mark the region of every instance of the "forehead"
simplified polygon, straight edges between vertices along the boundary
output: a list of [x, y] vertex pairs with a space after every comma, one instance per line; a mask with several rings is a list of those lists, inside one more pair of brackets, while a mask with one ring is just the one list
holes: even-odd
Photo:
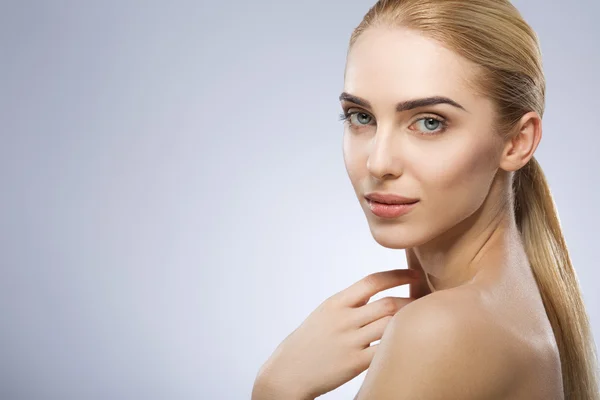
[[348, 53], [344, 81], [344, 91], [363, 97], [373, 102], [395, 102], [406, 99], [434, 95], [448, 96], [460, 102], [469, 103], [469, 98], [476, 96], [467, 83], [474, 77], [475, 68], [472, 63], [433, 40], [413, 31], [405, 29], [384, 27], [371, 27], [361, 34]]

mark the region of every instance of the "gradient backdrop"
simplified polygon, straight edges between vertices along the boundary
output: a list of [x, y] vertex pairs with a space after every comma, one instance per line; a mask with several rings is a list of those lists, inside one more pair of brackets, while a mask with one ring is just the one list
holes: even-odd
[[[325, 299], [374, 271], [406, 267], [404, 251], [384, 249], [373, 240], [344, 168], [342, 153], [342, 123], [338, 121], [347, 43], [352, 31], [375, 0], [231, 1], [4, 1], [0, 5], [0, 398], [4, 400], [39, 399], [249, 399], [255, 375], [277, 345]], [[514, 3], [540, 36], [548, 87], [543, 139], [536, 153], [548, 177], [597, 339], [600, 333], [598, 238], [600, 194], [600, 128], [595, 118], [600, 108], [599, 0], [552, 2], [544, 0], [521, 0]], [[353, 398], [367, 372], [321, 398], [329, 400]], [[390, 289], [372, 298], [409, 295], [406, 287]]]

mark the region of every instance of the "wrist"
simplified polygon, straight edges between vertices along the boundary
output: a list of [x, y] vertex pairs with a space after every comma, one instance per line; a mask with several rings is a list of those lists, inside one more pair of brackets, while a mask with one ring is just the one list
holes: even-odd
[[290, 384], [280, 380], [274, 379], [268, 376], [263, 375], [256, 378], [253, 389], [251, 400], [313, 400], [316, 398], [295, 385]]

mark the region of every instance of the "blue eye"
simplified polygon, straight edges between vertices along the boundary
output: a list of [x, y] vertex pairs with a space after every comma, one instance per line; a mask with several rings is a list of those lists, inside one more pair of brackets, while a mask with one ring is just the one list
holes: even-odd
[[[432, 117], [428, 116], [430, 117], [425, 117], [415, 121], [416, 122], [414, 123], [423, 121], [423, 125], [426, 129], [420, 132], [426, 132], [425, 134], [431, 135], [433, 134], [437, 134], [442, 132], [446, 129], [446, 125], [445, 121], [437, 118]], [[436, 128], [441, 126], [441, 129], [436, 132]], [[433, 132], [427, 130], [432, 129]]]
[[[344, 113], [340, 114], [340, 120], [345, 121], [343, 122], [350, 121], [351, 126], [352, 125], [356, 125], [352, 123], [352, 117], [356, 115], [359, 123], [360, 124], [357, 125], [362, 126], [363, 123], [366, 124], [370, 121], [364, 122], [365, 117], [369, 118], [370, 119], [371, 118], [368, 114], [360, 112], [350, 112], [348, 113]], [[363, 121], [360, 120], [362, 119]]]
[[[443, 118], [439, 116], [426, 116], [417, 120], [410, 125], [411, 126], [419, 122], [423, 122], [423, 129], [416, 129], [422, 136], [434, 136], [442, 133], [447, 129], [448, 125], [447, 121]], [[356, 126], [354, 127], [360, 128], [361, 126], [365, 126], [369, 124], [373, 118], [369, 114], [362, 112], [355, 111], [353, 112], [345, 112], [340, 114], [340, 118], [344, 123], [348, 122], [351, 127]], [[356, 115], [356, 123], [354, 123], [352, 117]]]

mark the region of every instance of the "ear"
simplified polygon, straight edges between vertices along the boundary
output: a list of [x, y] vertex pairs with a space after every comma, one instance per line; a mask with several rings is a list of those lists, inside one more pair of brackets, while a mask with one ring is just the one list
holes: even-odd
[[537, 148], [542, 136], [542, 120], [536, 112], [532, 111], [525, 114], [516, 125], [515, 129], [518, 133], [511, 135], [511, 139], [505, 144], [500, 163], [500, 168], [506, 171], [516, 171], [523, 167], [533, 157], [534, 153]]

